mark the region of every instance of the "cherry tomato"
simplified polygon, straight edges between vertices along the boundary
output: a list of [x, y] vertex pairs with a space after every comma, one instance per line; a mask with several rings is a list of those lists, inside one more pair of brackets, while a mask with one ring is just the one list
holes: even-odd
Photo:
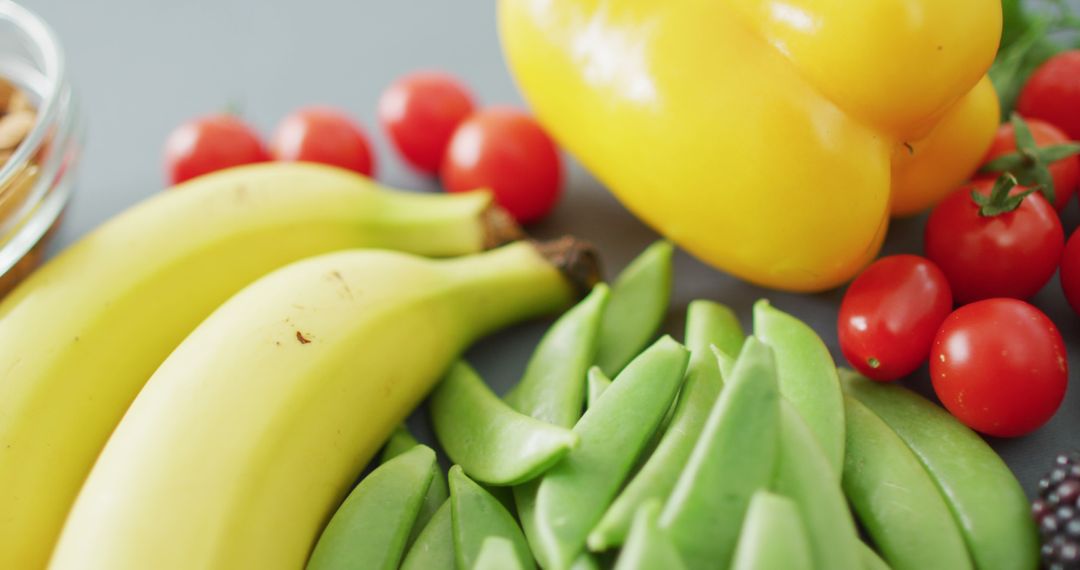
[[473, 98], [460, 81], [448, 74], [437, 72], [418, 72], [403, 77], [393, 83], [381, 96], [378, 106], [379, 119], [394, 145], [407, 162], [415, 168], [426, 173], [437, 174], [453, 132], [474, 110]]
[[[1054, 192], [1054, 206], [1060, 213], [1075, 193], [1080, 182], [1080, 156], [1070, 155], [1051, 163], [1047, 167], [1053, 180]], [[1006, 122], [999, 127], [992, 144], [983, 162], [985, 164], [1004, 155], [1018, 152], [1014, 124]], [[1028, 119], [1026, 123], [1038, 147], [1044, 147], [1068, 143], [1070, 138], [1057, 127], [1037, 119]]]
[[879, 259], [864, 270], [851, 284], [845, 293], [839, 312], [838, 332], [841, 350], [853, 367], [866, 376], [879, 381], [892, 381], [912, 373], [926, 360], [936, 332], [952, 308], [952, 296], [944, 273], [928, 259], [913, 255], [897, 255]]
[[[991, 216], [983, 216], [981, 208], [971, 197], [972, 190], [983, 196], [990, 196], [995, 181], [983, 180], [957, 190], [934, 208], [926, 225], [924, 244], [926, 256], [940, 267], [948, 279], [955, 300], [961, 304], [993, 297], [1009, 297], [1025, 299], [1039, 291], [1053, 275], [1059, 262], [1064, 245], [1064, 233], [1057, 213], [1040, 193], [1028, 194], [1014, 210]], [[1017, 187], [1010, 192], [1014, 195], [1023, 188]]]
[[329, 107], [308, 107], [296, 111], [289, 115], [280, 123], [271, 140], [271, 153], [277, 161], [306, 161], [332, 165], [352, 170], [371, 177], [375, 167], [371, 147], [366, 134], [346, 113]]
[[256, 132], [234, 116], [221, 114], [197, 118], [179, 126], [166, 139], [164, 155], [167, 175], [173, 185], [203, 174], [244, 164], [268, 161], [270, 157]]
[[1080, 314], [1080, 231], [1075, 231], [1069, 239], [1065, 247], [1060, 266], [1060, 282], [1066, 298], [1075, 313]]
[[1035, 307], [1016, 299], [988, 299], [959, 308], [947, 318], [935, 338], [930, 359], [930, 373], [935, 392], [946, 408], [964, 424], [987, 435], [1002, 437], [1013, 437], [1027, 434], [1045, 424], [1054, 414], [1063, 400], [1068, 380], [1066, 351], [1061, 335], [1050, 319]]
[[493, 192], [496, 202], [521, 223], [536, 221], [551, 211], [560, 196], [562, 171], [560, 155], [556, 145], [534, 119], [522, 112], [507, 108], [490, 108], [474, 114], [459, 126], [452, 137], [441, 170], [443, 186], [447, 191], [456, 192], [487, 188]]
[[1080, 49], [1060, 53], [1051, 58], [1042, 65], [1031, 75], [1020, 94], [1017, 106], [1018, 111], [1025, 116], [1044, 120], [1060, 128], [1073, 140], [1080, 140]]

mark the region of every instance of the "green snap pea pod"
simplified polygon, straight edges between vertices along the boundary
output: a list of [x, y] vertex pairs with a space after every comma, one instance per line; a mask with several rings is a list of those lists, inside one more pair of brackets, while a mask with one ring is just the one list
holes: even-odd
[[403, 560], [400, 570], [455, 570], [456, 560], [454, 548], [450, 502], [448, 498], [438, 509], [427, 524], [419, 534]]
[[577, 436], [569, 429], [550, 424], [518, 412], [502, 401], [466, 362], [458, 361], [452, 365], [445, 376], [433, 391], [429, 404], [434, 431], [444, 450], [452, 461], [461, 466], [473, 480], [492, 485], [516, 485], [533, 478], [561, 459], [577, 442]]
[[944, 497], [963, 535], [978, 568], [988, 570], [1036, 567], [1039, 557], [1038, 533], [1023, 489], [1009, 468], [984, 440], [944, 410], [917, 394], [899, 386], [882, 384], [862, 377], [850, 370], [841, 370], [840, 375], [845, 392], [866, 406], [894, 430], [920, 461]]
[[610, 377], [615, 377], [655, 336], [667, 313], [670, 300], [672, 284], [672, 259], [674, 248], [670, 242], [660, 240], [649, 246], [623, 270], [613, 283], [610, 302], [604, 312], [599, 334], [598, 347], [595, 363]]
[[754, 305], [754, 334], [775, 349], [781, 394], [795, 406], [819, 441], [828, 459], [835, 477], [839, 480], [844, 456], [844, 411], [841, 391], [834, 361], [825, 344], [809, 326], [792, 316], [776, 309], [764, 299]]
[[618, 376], [593, 408], [589, 409], [574, 428], [579, 437], [579, 445], [538, 480], [532, 502], [524, 507], [519, 493], [519, 513], [525, 521], [525, 529], [538, 560], [544, 568], [551, 570], [567, 569], [584, 548], [587, 536], [616, 494], [669, 408], [682, 382], [690, 353], [668, 335], [657, 341], [629, 364]]
[[388, 439], [379, 458], [379, 464], [383, 464], [396, 457], [410, 450], [419, 444], [418, 440], [412, 435], [405, 424], [401, 424], [396, 427], [394, 431]]
[[859, 548], [861, 544], [856, 527], [839, 482], [833, 477], [830, 466], [819, 444], [800, 415], [789, 402], [781, 400], [781, 430], [778, 460], [772, 487], [774, 491], [791, 499], [798, 507], [803, 519], [811, 553], [815, 568], [824, 569], [858, 568], [860, 564]]
[[543, 337], [531, 357], [521, 380], [505, 397], [506, 402], [519, 412], [545, 422], [567, 428], [572, 427], [580, 417], [585, 399], [585, 376], [596, 355], [598, 334], [604, 309], [608, 302], [609, 290], [605, 284], [597, 284], [589, 295], [559, 318]]
[[862, 565], [863, 570], [891, 570], [890, 566], [869, 546], [864, 543], [860, 542], [860, 553], [863, 564]]
[[606, 376], [598, 366], [594, 366], [588, 371], [587, 382], [587, 408], [593, 407], [599, 399], [602, 394], [611, 384], [612, 380]]
[[[449, 496], [446, 478], [437, 462], [432, 465], [432, 479], [409, 537], [406, 545], [411, 545], [436, 512], [443, 504]], [[382, 464], [406, 452], [420, 444], [404, 424], [400, 424], [395, 430], [388, 440], [380, 457], [379, 463]]]
[[[764, 491], [759, 491], [753, 496], [744, 521], [731, 568], [735, 570], [809, 570], [813, 568], [806, 531], [797, 507], [790, 499]], [[825, 568], [857, 568], [857, 566]]]
[[375, 469], [356, 486], [330, 520], [319, 539], [306, 566], [312, 570], [357, 568], [396, 569], [406, 548], [406, 542], [432, 478], [432, 466], [435, 462], [435, 453], [427, 446], [418, 446]]
[[513, 491], [514, 487], [486, 485], [481, 484], [481, 487], [496, 499], [512, 515], [516, 516], [516, 509]]
[[600, 570], [601, 567], [595, 556], [587, 552], [582, 552], [574, 561], [569, 570]]
[[629, 535], [615, 565], [615, 570], [651, 570], [655, 569], [682, 570], [685, 566], [675, 546], [664, 530], [659, 527], [659, 518], [662, 504], [659, 500], [651, 499], [640, 506], [634, 518]]
[[699, 300], [691, 303], [688, 308], [685, 338], [691, 353], [687, 374], [670, 422], [655, 450], [608, 509], [588, 538], [588, 545], [591, 550], [600, 551], [623, 543], [640, 506], [651, 499], [666, 500], [674, 487], [688, 459], [708, 416], [720, 393], [723, 383], [717, 360], [709, 345], [721, 346], [737, 354], [745, 338], [738, 320], [730, 309], [717, 303]]
[[721, 349], [714, 345], [710, 347], [711, 351], [717, 360], [717, 364], [721, 374], [722, 378], [730, 378], [734, 369], [737, 353], [729, 353]]
[[446, 476], [437, 462], [432, 466], [432, 480], [416, 518], [413, 528], [407, 541], [407, 545], [411, 545], [417, 538], [419, 534], [442, 505], [450, 497]]
[[514, 518], [498, 500], [476, 483], [467, 477], [460, 466], [454, 465], [449, 472], [450, 498], [454, 548], [458, 569], [469, 569], [475, 566], [485, 539], [494, 536], [501, 537], [510, 542], [520, 567], [530, 569], [535, 568], [534, 561], [522, 532]]
[[842, 482], [845, 492], [858, 517], [885, 559], [896, 570], [961, 570], [973, 568], [959, 528], [953, 519], [943, 497], [918, 459], [899, 436], [881, 419], [864, 405], [850, 396], [845, 396], [847, 448]]
[[771, 347], [752, 337], [746, 340], [732, 373], [707, 419], [688, 461], [662, 511], [661, 523], [675, 542], [688, 569], [711, 568], [729, 563], [737, 541], [740, 526], [753, 494], [769, 485], [776, 464], [779, 435], [780, 396], [778, 392], [776, 367]]
[[746, 336], [734, 312], [728, 306], [709, 300], [699, 299], [690, 302], [687, 309], [687, 318], [685, 334], [687, 346], [693, 352], [709, 352], [710, 344], [727, 354], [738, 356], [745, 341]]
[[518, 558], [511, 541], [501, 536], [488, 536], [483, 542], [478, 556], [472, 570], [524, 570]]

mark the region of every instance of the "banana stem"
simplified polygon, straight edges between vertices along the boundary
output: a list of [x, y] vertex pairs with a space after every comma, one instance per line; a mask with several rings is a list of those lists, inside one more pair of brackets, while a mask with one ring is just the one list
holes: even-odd
[[[565, 237], [555, 241], [539, 243], [520, 241], [480, 254], [444, 260], [440, 262], [456, 266], [451, 274], [458, 275], [462, 295], [481, 295], [483, 299], [462, 299], [458, 304], [466, 313], [459, 318], [481, 335], [522, 319], [565, 309], [599, 280], [599, 266], [595, 250], [583, 241], [570, 237]], [[481, 282], [486, 282], [485, 286], [477, 286]]]

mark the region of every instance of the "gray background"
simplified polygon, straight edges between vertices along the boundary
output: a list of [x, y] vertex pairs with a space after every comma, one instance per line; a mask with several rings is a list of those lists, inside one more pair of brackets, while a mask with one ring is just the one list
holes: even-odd
[[[461, 76], [483, 103], [521, 103], [502, 59], [495, 29], [493, 2], [432, 0], [356, 1], [229, 0], [225, 1], [101, 0], [33, 0], [25, 3], [48, 20], [64, 40], [70, 70], [89, 128], [76, 196], [59, 239], [60, 245], [69, 243], [119, 211], [164, 187], [160, 145], [170, 130], [187, 118], [237, 105], [246, 118], [267, 134], [279, 118], [301, 104], [328, 103], [350, 110], [366, 125], [377, 146], [378, 178], [390, 186], [433, 191], [437, 185], [406, 170], [375, 124], [375, 105], [381, 90], [399, 75], [420, 68], [439, 68]], [[575, 166], [571, 170], [564, 198], [550, 219], [530, 229], [539, 237], [571, 233], [592, 241], [602, 252], [610, 276], [657, 236], [627, 213], [597, 182]], [[814, 326], [842, 363], [836, 340], [835, 318], [841, 291], [811, 296], [782, 294], [743, 284], [680, 253], [676, 260], [675, 294], [667, 328], [674, 333], [680, 332], [685, 305], [694, 298], [711, 298], [731, 305], [749, 327], [751, 303], [762, 296]], [[1080, 426], [1080, 394], [1074, 385], [1055, 418], [1037, 433], [1023, 438], [991, 441], [1018, 475], [1029, 494], [1058, 451], [1075, 447]], [[500, 392], [515, 381], [545, 324], [537, 322], [487, 340], [470, 352], [470, 358]], [[1080, 371], [1080, 319], [1067, 308], [1056, 278], [1032, 301], [1050, 315], [1067, 338], [1074, 384]], [[922, 219], [895, 222], [885, 247], [885, 252], [921, 252]], [[925, 369], [905, 382], [932, 397]], [[1066, 230], [1072, 232], [1079, 218], [1075, 199], [1066, 214]], [[414, 429], [427, 432], [423, 416], [412, 420]]]

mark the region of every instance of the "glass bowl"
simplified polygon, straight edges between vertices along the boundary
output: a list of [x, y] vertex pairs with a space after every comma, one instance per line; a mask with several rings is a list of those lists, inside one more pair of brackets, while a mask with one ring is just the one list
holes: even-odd
[[0, 0], [0, 76], [25, 92], [37, 112], [35, 125], [0, 169], [0, 296], [8, 291], [40, 262], [47, 242], [57, 226], [71, 193], [76, 167], [82, 146], [82, 125], [66, 70], [63, 53], [57, 35], [38, 16], [9, 0]]

